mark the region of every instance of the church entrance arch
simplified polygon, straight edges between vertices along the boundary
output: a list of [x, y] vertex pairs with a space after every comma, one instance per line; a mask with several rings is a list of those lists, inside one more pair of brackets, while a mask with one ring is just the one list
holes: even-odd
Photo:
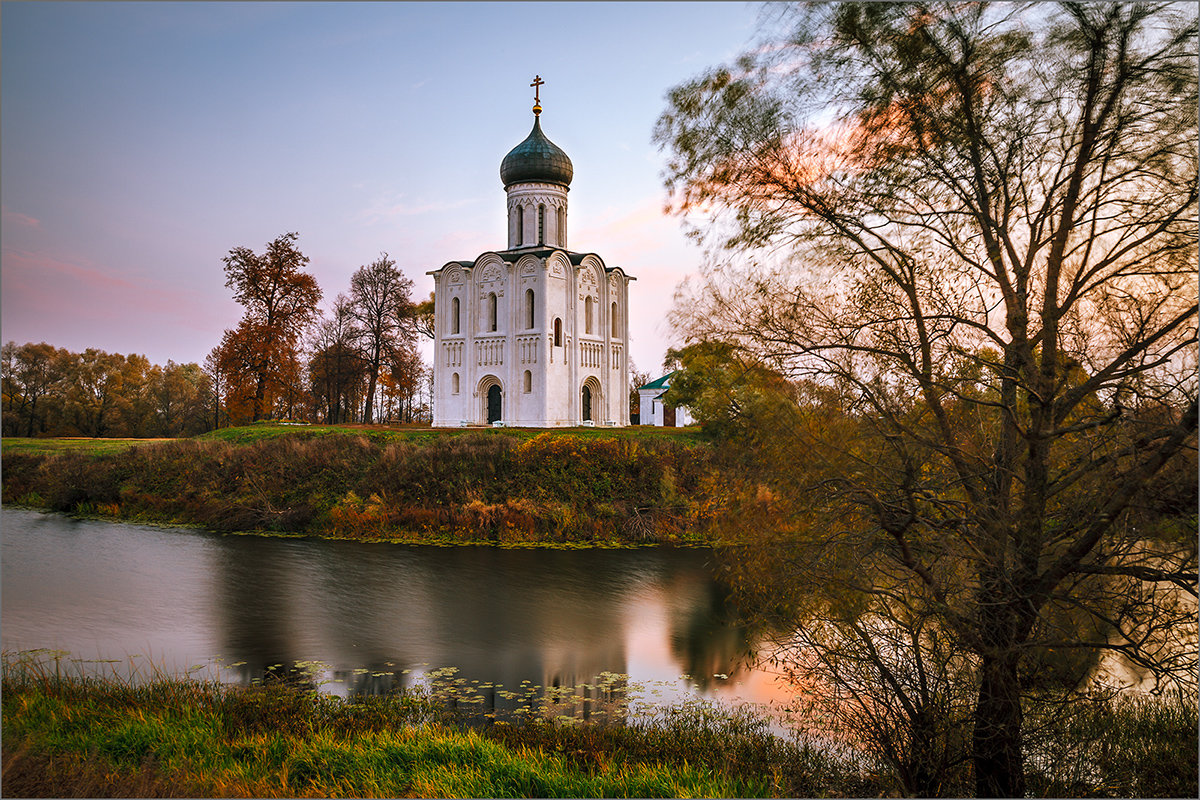
[[601, 388], [598, 380], [592, 376], [584, 381], [581, 388], [580, 401], [580, 419], [585, 422], [592, 421], [604, 417], [604, 410], [602, 400]]
[[498, 379], [490, 375], [483, 378], [479, 383], [478, 395], [480, 399], [480, 417], [488, 424], [504, 419], [504, 391]]

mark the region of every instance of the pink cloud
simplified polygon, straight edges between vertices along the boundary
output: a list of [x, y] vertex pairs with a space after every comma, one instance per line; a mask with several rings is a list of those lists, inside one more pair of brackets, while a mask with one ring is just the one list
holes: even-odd
[[27, 228], [40, 228], [40, 220], [30, 216], [4, 208], [2, 211], [4, 224], [11, 224]]
[[144, 291], [144, 287], [113, 276], [103, 269], [87, 263], [73, 263], [42, 254], [8, 248], [3, 251], [3, 270], [8, 275], [44, 275], [48, 273], [58, 273], [98, 288], [114, 288], [128, 290]]

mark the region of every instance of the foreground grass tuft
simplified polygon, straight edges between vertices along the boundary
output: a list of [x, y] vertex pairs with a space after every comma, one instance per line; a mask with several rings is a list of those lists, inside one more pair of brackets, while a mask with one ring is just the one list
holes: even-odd
[[238, 687], [186, 680], [159, 680], [135, 686], [120, 681], [58, 676], [39, 663], [6, 658], [3, 685], [4, 790], [7, 796], [177, 796], [610, 797], [738, 797], [793, 796], [812, 786], [817, 756], [784, 743], [763, 731], [732, 720], [723, 730], [697, 720], [692, 736], [682, 718], [669, 727], [611, 726], [604, 728], [562, 726], [545, 720], [472, 728], [448, 716], [444, 708], [418, 692], [408, 691], [347, 701], [286, 685]]

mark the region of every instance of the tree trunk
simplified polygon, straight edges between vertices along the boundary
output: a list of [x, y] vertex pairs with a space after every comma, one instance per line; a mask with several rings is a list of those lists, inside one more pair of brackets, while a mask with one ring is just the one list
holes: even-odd
[[369, 379], [364, 416], [364, 424], [373, 424], [373, 403], [376, 387], [377, 376], [379, 367], [376, 365], [371, 368]]
[[256, 389], [253, 403], [252, 416], [252, 421], [256, 422], [263, 418], [263, 402], [265, 397], [266, 379], [265, 368], [258, 372], [256, 382]]
[[977, 797], [1022, 797], [1026, 791], [1022, 752], [1022, 734], [1023, 718], [1016, 655], [1006, 654], [1000, 657], [986, 657], [982, 660], [980, 685], [974, 717], [973, 753], [974, 757]]

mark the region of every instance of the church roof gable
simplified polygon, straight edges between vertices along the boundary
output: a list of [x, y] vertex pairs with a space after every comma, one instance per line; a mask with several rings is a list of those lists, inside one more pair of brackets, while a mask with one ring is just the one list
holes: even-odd
[[655, 389], [654, 390], [669, 388], [670, 379], [676, 372], [676, 370], [651, 382], [638, 387], [638, 391]]

